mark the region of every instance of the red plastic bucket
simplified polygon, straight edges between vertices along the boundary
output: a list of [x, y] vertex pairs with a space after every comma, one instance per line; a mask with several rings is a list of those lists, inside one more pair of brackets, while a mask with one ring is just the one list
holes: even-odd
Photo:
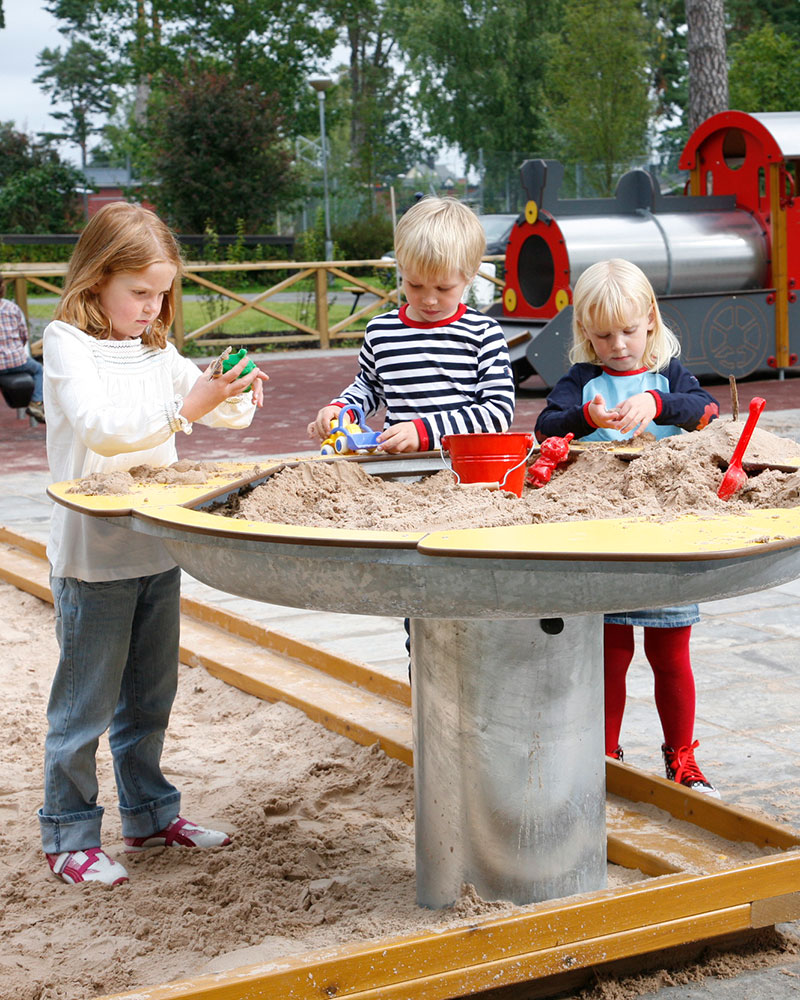
[[451, 469], [458, 483], [470, 484], [479, 483], [498, 483], [500, 489], [507, 490], [521, 497], [526, 471], [526, 462], [533, 448], [535, 439], [532, 433], [473, 433], [444, 435], [441, 440], [442, 457], [447, 451], [452, 461]]

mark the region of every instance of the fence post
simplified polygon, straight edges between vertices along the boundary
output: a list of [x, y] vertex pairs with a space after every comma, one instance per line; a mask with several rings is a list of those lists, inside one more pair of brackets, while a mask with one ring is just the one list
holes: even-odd
[[321, 348], [326, 349], [330, 347], [328, 305], [328, 272], [326, 267], [318, 267], [315, 272], [315, 308], [316, 326], [319, 332]]
[[27, 279], [23, 274], [15, 277], [14, 281], [15, 297], [16, 303], [24, 314], [27, 324], [30, 325], [30, 321], [28, 309], [27, 292]]
[[185, 329], [184, 320], [182, 292], [182, 280], [179, 273], [174, 279], [173, 288], [175, 310], [173, 322], [173, 333], [176, 346], [179, 353], [183, 354]]

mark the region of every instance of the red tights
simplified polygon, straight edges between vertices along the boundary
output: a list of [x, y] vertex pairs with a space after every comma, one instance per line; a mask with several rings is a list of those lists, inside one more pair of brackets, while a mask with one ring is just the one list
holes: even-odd
[[[654, 698], [662, 727], [665, 744], [677, 749], [692, 744], [695, 712], [695, 687], [689, 651], [691, 626], [671, 628], [644, 627], [644, 652], [654, 674]], [[634, 626], [607, 623], [604, 628], [605, 726], [606, 754], [612, 753], [618, 745], [626, 698], [626, 674], [634, 653]]]

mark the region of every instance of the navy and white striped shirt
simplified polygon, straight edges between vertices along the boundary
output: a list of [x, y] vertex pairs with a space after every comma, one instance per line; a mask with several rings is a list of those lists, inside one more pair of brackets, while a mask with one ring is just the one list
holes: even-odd
[[412, 420], [418, 430], [422, 452], [436, 447], [444, 434], [479, 432], [504, 432], [511, 426], [515, 405], [514, 383], [505, 335], [495, 320], [462, 304], [452, 318], [442, 323], [420, 323], [409, 319], [406, 305], [374, 318], [368, 323], [359, 357], [359, 372], [354, 381], [331, 403], [338, 405], [359, 404], [368, 416], [386, 405], [385, 427]]

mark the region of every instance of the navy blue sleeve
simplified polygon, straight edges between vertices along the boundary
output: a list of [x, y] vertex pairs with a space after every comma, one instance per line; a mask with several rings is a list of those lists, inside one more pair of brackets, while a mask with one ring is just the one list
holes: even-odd
[[574, 365], [556, 384], [547, 398], [546, 406], [535, 423], [535, 435], [539, 443], [551, 436], [562, 437], [571, 432], [577, 439], [592, 433], [596, 428], [586, 420], [583, 401], [583, 388], [599, 371], [598, 367], [584, 363]]
[[660, 409], [654, 420], [656, 424], [678, 426], [688, 431], [699, 430], [706, 426], [719, 415], [719, 405], [712, 395], [701, 387], [696, 377], [676, 359], [672, 359], [665, 373], [670, 387], [667, 393], [656, 390], [651, 390], [660, 402]]

